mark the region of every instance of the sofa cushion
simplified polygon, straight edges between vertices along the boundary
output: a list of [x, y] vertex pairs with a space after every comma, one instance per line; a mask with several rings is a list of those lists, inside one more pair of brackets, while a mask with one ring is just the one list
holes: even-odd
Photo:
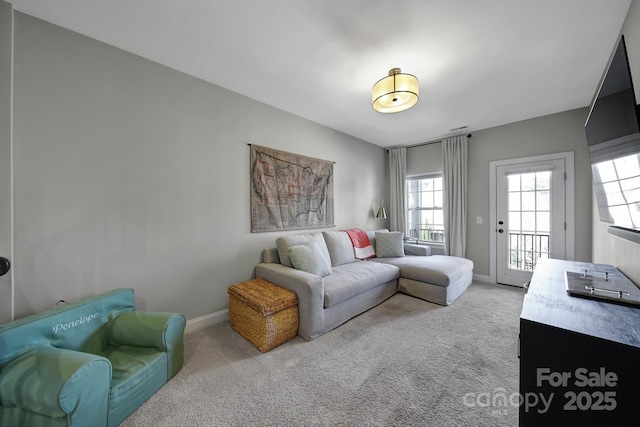
[[265, 263], [272, 263], [281, 264], [280, 259], [277, 248], [273, 247], [274, 248], [264, 248], [262, 252], [262, 262]]
[[334, 306], [348, 299], [356, 296], [376, 287], [397, 279], [399, 276], [399, 268], [390, 264], [380, 263], [375, 263], [367, 261], [360, 261], [341, 265], [333, 268], [333, 274], [324, 278], [324, 307], [327, 308]]
[[405, 255], [430, 256], [432, 253], [431, 246], [424, 244], [404, 244], [404, 249]]
[[314, 241], [317, 243], [328, 262], [331, 262], [330, 256], [322, 233], [318, 231], [317, 233], [307, 234], [301, 234], [281, 236], [276, 239], [276, 245], [280, 259], [280, 264], [290, 267], [294, 267], [290, 259], [288, 250], [290, 246], [298, 245]]
[[381, 258], [390, 257], [400, 257], [404, 256], [403, 235], [401, 232], [376, 232], [376, 255]]
[[116, 425], [120, 423], [168, 381], [167, 370], [167, 354], [156, 349], [127, 346], [109, 346], [100, 354], [111, 362], [112, 368], [112, 378], [109, 396], [109, 425]]
[[408, 256], [401, 258], [396, 258], [378, 259], [377, 262], [391, 264], [400, 268], [400, 276], [404, 278], [436, 285], [446, 287], [450, 284], [458, 281], [473, 268], [473, 261], [459, 257], [440, 255], [433, 255], [431, 256]]
[[367, 235], [369, 238], [370, 242], [373, 246], [375, 249], [376, 245], [376, 233], [381, 232], [389, 232], [389, 230], [387, 229], [379, 229], [375, 230], [369, 230], [365, 231]]
[[348, 235], [345, 231], [324, 231], [323, 234], [330, 256], [332, 266], [337, 266], [357, 261], [352, 242]]
[[289, 249], [289, 258], [290, 258], [294, 268], [322, 277], [332, 274], [331, 266], [318, 245], [315, 241], [311, 241], [305, 244], [290, 246]]

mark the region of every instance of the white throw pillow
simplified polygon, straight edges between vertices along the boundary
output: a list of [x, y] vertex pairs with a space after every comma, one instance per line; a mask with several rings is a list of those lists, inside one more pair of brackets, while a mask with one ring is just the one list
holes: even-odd
[[332, 274], [331, 266], [325, 256], [324, 256], [320, 247], [314, 240], [305, 244], [290, 246], [288, 250], [288, 254], [294, 268], [303, 271], [322, 277]]
[[376, 256], [381, 258], [390, 257], [400, 257], [404, 256], [403, 233], [401, 232], [376, 232]]

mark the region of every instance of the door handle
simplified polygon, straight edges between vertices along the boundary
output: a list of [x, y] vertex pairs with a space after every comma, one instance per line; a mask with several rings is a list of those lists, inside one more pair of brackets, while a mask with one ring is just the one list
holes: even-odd
[[0, 257], [0, 276], [2, 276], [6, 274], [10, 269], [11, 264], [10, 263], [8, 259], [3, 257]]
[[505, 231], [502, 229], [498, 229], [499, 234], [500, 233], [503, 233]]

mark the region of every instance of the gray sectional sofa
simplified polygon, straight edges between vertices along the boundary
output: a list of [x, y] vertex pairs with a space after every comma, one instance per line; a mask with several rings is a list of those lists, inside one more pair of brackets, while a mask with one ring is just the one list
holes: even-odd
[[346, 231], [329, 231], [283, 236], [276, 239], [276, 247], [263, 250], [261, 263], [256, 266], [256, 276], [295, 292], [299, 301], [299, 327], [298, 334], [308, 341], [314, 339], [389, 298], [399, 291], [440, 305], [450, 305], [472, 283], [473, 263], [469, 259], [440, 255], [430, 255], [429, 247], [424, 245], [405, 245], [400, 233], [383, 230], [366, 231], [366, 233], [376, 253], [375, 257], [364, 260], [356, 258], [352, 242]]

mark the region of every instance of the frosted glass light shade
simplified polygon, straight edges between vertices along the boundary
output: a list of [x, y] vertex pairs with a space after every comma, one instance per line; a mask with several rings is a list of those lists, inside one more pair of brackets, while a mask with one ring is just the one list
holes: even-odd
[[419, 96], [419, 87], [418, 80], [414, 75], [402, 73], [398, 67], [390, 70], [388, 76], [380, 80], [373, 86], [372, 95], [372, 105], [374, 110], [383, 113], [393, 113], [403, 111], [412, 107], [418, 102]]

